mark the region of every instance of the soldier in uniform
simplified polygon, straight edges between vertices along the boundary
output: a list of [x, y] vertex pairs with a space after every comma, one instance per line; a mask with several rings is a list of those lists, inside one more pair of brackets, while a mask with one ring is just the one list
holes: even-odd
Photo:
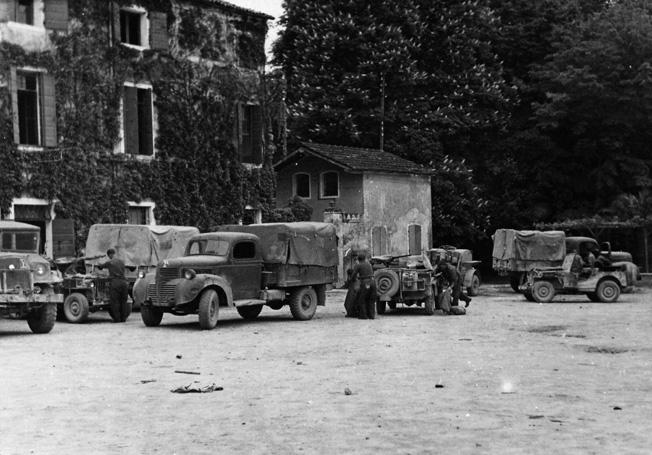
[[360, 286], [357, 297], [358, 307], [358, 319], [375, 319], [375, 306], [377, 297], [373, 269], [370, 263], [366, 261], [366, 256], [362, 253], [358, 255], [358, 263], [354, 268], [349, 279], [350, 283], [354, 282], [358, 277], [360, 281]]
[[435, 272], [439, 274], [440, 273], [442, 278], [448, 282], [452, 288], [453, 296], [453, 301], [451, 306], [459, 306], [459, 299], [465, 301], [465, 307], [468, 307], [472, 299], [463, 292], [462, 287], [464, 279], [461, 273], [444, 258], [442, 258], [438, 263]]
[[115, 250], [111, 248], [106, 252], [109, 260], [96, 266], [100, 269], [108, 269], [110, 279], [111, 279], [109, 295], [109, 312], [114, 322], [125, 322], [131, 310], [128, 301], [128, 285], [125, 276], [125, 262], [115, 256]]

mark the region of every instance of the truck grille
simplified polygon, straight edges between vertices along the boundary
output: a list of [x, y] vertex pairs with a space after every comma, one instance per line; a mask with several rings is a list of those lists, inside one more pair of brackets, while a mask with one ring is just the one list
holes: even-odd
[[166, 305], [169, 300], [174, 298], [175, 290], [175, 285], [166, 284], [171, 280], [179, 277], [179, 269], [175, 268], [158, 268], [156, 282], [150, 283], [147, 289], [147, 295], [154, 305]]
[[2, 292], [14, 292], [17, 286], [26, 291], [28, 290], [32, 291], [32, 286], [31, 273], [27, 270], [2, 270], [0, 277], [0, 285], [2, 288]]

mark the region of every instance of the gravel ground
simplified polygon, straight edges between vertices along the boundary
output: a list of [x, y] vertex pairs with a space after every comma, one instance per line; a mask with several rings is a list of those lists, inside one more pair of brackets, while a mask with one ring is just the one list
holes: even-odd
[[[49, 335], [33, 335], [24, 320], [0, 320], [0, 386], [3, 392], [0, 407], [0, 455], [23, 454], [419, 454], [649, 454], [652, 446], [652, 385], [651, 288], [640, 288], [613, 304], [592, 303], [582, 295], [545, 304], [530, 303], [503, 285], [483, 286], [465, 316], [425, 316], [419, 308], [401, 308], [369, 321], [344, 318], [344, 290], [329, 291], [326, 307], [320, 307], [313, 321], [293, 321], [288, 308], [275, 311], [266, 307], [256, 321], [245, 321], [233, 310], [222, 310], [217, 329], [201, 332], [196, 316], [177, 317], [165, 314], [161, 327], [145, 328], [137, 311], [124, 324], [113, 324], [107, 313], [95, 313], [83, 326], [59, 321]], [[198, 390], [206, 393], [172, 393], [178, 389]]]

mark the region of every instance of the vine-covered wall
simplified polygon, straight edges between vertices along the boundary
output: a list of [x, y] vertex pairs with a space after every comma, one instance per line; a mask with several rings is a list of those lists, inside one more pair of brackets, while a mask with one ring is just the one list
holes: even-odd
[[[59, 201], [55, 208], [57, 217], [75, 220], [77, 247], [82, 246], [89, 228], [94, 223], [126, 223], [129, 202], [150, 199], [156, 204], [155, 216], [159, 224], [192, 225], [205, 232], [220, 224], [236, 222], [243, 217], [245, 205], [261, 209], [264, 221], [273, 220], [275, 177], [272, 167], [273, 146], [264, 153], [264, 162], [260, 168], [247, 168], [239, 163], [236, 136], [237, 105], [241, 102], [270, 102], [259, 70], [264, 64], [264, 40], [267, 29], [266, 21], [260, 18], [233, 20], [233, 12], [152, 0], [135, 2], [143, 7], [167, 13], [171, 44], [168, 52], [148, 50], [140, 52], [111, 41], [110, 27], [112, 11], [108, 2], [69, 0], [70, 27], [66, 35], [51, 35], [52, 50], [32, 54], [15, 45], [0, 41], [0, 213], [7, 215], [13, 198], [26, 194], [32, 197]], [[11, 98], [7, 79], [10, 67], [42, 68], [56, 79], [58, 148], [44, 152], [22, 152], [13, 142]], [[156, 157], [148, 161], [114, 151], [120, 142], [122, 89], [125, 81], [146, 83], [152, 86], [158, 127], [155, 146]], [[264, 105], [267, 120], [285, 111], [282, 102], [276, 106]], [[133, 0], [124, 1], [115, 4], [134, 5]], [[254, 49], [242, 52], [243, 46]]]

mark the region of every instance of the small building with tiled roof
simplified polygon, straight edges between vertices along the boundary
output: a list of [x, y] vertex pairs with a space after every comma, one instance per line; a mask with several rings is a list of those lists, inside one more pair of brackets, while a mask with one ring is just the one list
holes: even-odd
[[[431, 247], [432, 238], [431, 201], [431, 178], [429, 169], [385, 151], [380, 150], [309, 143], [303, 143], [301, 147], [274, 165], [277, 176], [277, 204], [282, 205], [294, 196], [299, 196], [313, 208], [312, 221], [333, 221], [338, 225], [342, 251], [363, 252], [373, 255], [392, 254], [418, 254]], [[344, 256], [342, 272], [346, 270], [348, 258]]]

